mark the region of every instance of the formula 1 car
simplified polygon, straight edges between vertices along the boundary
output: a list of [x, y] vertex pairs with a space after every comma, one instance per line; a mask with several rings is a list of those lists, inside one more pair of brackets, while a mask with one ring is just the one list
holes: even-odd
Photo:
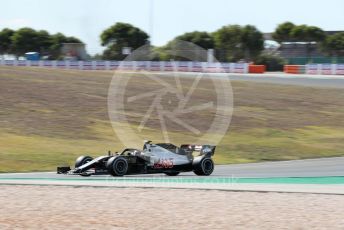
[[[196, 175], [207, 176], [213, 172], [214, 168], [214, 164], [212, 158], [214, 154], [216, 146], [208, 145], [182, 145], [179, 147], [169, 143], [154, 144], [150, 141], [146, 141], [142, 150], [128, 148], [123, 150], [121, 153], [111, 154], [111, 152], [107, 155], [94, 158], [87, 156], [81, 156], [76, 160], [74, 169], [72, 169], [68, 166], [57, 167], [57, 174], [69, 174], [85, 176], [96, 175], [103, 175], [110, 174], [113, 176], [120, 176], [132, 174], [141, 174], [164, 173], [169, 176], [175, 176], [182, 172], [186, 172], [193, 171]], [[195, 157], [194, 152], [198, 153]]]

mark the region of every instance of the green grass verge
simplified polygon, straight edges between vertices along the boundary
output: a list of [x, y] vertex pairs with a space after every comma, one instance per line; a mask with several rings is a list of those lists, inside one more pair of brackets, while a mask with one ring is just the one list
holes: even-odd
[[[58, 164], [72, 164], [77, 156], [86, 154], [93, 156], [106, 154], [108, 150], [119, 151], [124, 147], [113, 132], [107, 113], [107, 94], [112, 75], [111, 72], [96, 71], [50, 70], [41, 68], [22, 68], [0, 67], [0, 172], [20, 172], [54, 170]], [[221, 164], [300, 159], [321, 157], [344, 156], [344, 90], [321, 88], [234, 81], [232, 85], [234, 97], [234, 111], [229, 131], [218, 145], [215, 155], [215, 163]], [[129, 83], [128, 93], [135, 95], [160, 86], [142, 76], [138, 76]], [[194, 105], [211, 100], [215, 96], [208, 80], [202, 80], [194, 93]], [[130, 106], [128, 111], [132, 124], [139, 124], [151, 102], [151, 98]], [[151, 124], [140, 134], [142, 139], [150, 139], [155, 142], [163, 141], [159, 120], [154, 116], [151, 120]], [[196, 116], [184, 116], [186, 124], [195, 124], [202, 130], [206, 130], [211, 122], [212, 111], [208, 111]], [[192, 139], [171, 121], [168, 131], [172, 142], [177, 144], [194, 143]], [[182, 84], [185, 89], [192, 84], [192, 78], [186, 78]], [[141, 148], [143, 143], [133, 143], [132, 147]], [[204, 139], [201, 143], [206, 143], [210, 140]], [[173, 94], [170, 98], [173, 106]], [[171, 84], [173, 78], [168, 78]]]
[[217, 163], [243, 163], [263, 161], [291, 160], [324, 157], [343, 156], [344, 141], [344, 129], [340, 128], [335, 128], [315, 126], [312, 126], [301, 129], [286, 130], [270, 129], [252, 129], [239, 132], [232, 132], [225, 136], [218, 148], [215, 158]]
[[[344, 139], [344, 130], [321, 127], [307, 127], [303, 129], [297, 129], [290, 131], [286, 131], [266, 129], [255, 129], [238, 132], [231, 132], [227, 134], [217, 148], [214, 159], [217, 164], [240, 163], [281, 160], [287, 160], [311, 158], [339, 156], [343, 155], [344, 142], [338, 140]], [[57, 165], [66, 164], [72, 165], [76, 157], [84, 154], [95, 156], [107, 153], [107, 150], [118, 151], [124, 147], [119, 144], [115, 135], [105, 129], [101, 132], [98, 127], [99, 136], [97, 140], [77, 139], [65, 139], [37, 136], [24, 136], [12, 134], [0, 133], [0, 143], [7, 143], [0, 146], [0, 172], [14, 172], [37, 171], [55, 170]], [[180, 139], [186, 138], [182, 134], [174, 133]], [[154, 137], [153, 133], [149, 136]]]

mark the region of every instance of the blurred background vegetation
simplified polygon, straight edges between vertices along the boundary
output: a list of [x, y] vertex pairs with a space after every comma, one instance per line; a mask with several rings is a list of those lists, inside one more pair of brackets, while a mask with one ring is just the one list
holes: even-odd
[[[337, 31], [334, 33], [324, 31], [319, 27], [307, 25], [296, 25], [290, 22], [285, 22], [278, 25], [273, 33], [269, 34], [270, 38], [275, 43], [267, 43], [266, 35], [260, 31], [253, 25], [226, 25], [213, 32], [198, 31], [188, 32], [175, 37], [165, 45], [160, 47], [151, 46], [152, 60], [183, 60], [181, 57], [173, 56], [168, 52], [178, 40], [181, 40], [193, 43], [207, 50], [212, 49], [217, 60], [223, 62], [236, 62], [243, 61], [266, 65], [268, 71], [275, 71], [282, 70], [283, 64], [327, 63], [339, 63], [344, 62], [344, 32]], [[73, 37], [69, 37], [61, 33], [51, 34], [44, 30], [36, 30], [29, 28], [23, 28], [16, 30], [5, 28], [0, 33], [0, 55], [11, 54], [17, 57], [23, 56], [27, 52], [35, 51], [51, 60], [63, 59], [61, 52], [61, 47], [63, 43], [83, 43], [80, 39]], [[127, 47], [133, 50], [144, 45], [150, 45], [150, 37], [146, 32], [135, 26], [127, 23], [119, 22], [104, 30], [100, 35], [100, 41], [104, 49], [103, 53], [97, 54], [93, 56], [89, 56], [89, 59], [96, 60], [123, 60], [127, 54], [123, 54], [123, 48]], [[305, 50], [304, 57], [299, 56], [287, 58], [280, 54], [280, 48], [283, 44], [296, 46], [302, 44]], [[316, 50], [318, 56], [312, 55]]]

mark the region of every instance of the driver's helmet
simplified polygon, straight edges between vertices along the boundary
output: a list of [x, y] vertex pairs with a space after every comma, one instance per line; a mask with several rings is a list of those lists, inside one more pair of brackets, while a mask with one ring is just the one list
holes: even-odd
[[132, 154], [134, 155], [132, 156], [137, 156], [141, 155], [141, 151], [137, 150], [134, 150]]

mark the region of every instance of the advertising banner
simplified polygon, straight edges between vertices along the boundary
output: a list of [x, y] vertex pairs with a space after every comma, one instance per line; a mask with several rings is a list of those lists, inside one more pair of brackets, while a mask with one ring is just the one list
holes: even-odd
[[335, 74], [338, 75], [344, 75], [344, 64], [338, 64], [336, 65]]
[[306, 74], [318, 74], [318, 64], [309, 64], [307, 65], [306, 66]]
[[331, 75], [332, 73], [332, 65], [330, 64], [321, 64], [321, 71], [320, 69], [321, 74], [326, 75]]
[[[132, 71], [138, 70], [155, 71], [169, 71], [192, 72], [211, 72], [216, 73], [220, 72], [237, 73], [247, 73], [248, 69], [248, 63], [214, 63], [202, 62], [180, 61], [100, 61], [77, 61], [67, 60], [63, 61], [47, 60], [38, 61], [20, 60], [21, 61], [13, 60], [1, 60], [0, 65], [11, 66], [32, 66], [52, 68], [72, 69], [89, 70], [114, 70], [118, 69]], [[331, 70], [331, 65], [325, 66], [322, 70], [327, 73]], [[343, 70], [339, 70], [338, 73]]]

